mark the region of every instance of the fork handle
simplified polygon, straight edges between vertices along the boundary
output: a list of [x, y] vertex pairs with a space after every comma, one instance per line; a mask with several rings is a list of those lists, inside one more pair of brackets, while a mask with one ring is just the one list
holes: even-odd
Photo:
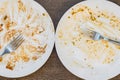
[[0, 52], [0, 56], [4, 56], [2, 55], [9, 53], [9, 50], [5, 49], [2, 49]]
[[107, 40], [116, 44], [120, 45], [120, 42], [119, 41], [115, 41], [110, 39]]

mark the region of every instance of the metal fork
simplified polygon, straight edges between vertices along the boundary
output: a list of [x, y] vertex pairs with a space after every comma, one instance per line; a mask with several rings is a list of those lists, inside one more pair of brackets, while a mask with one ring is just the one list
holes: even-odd
[[103, 39], [109, 41], [113, 43], [118, 44], [120, 45], [120, 42], [118, 41], [107, 38], [106, 38], [100, 34], [96, 32], [94, 32], [93, 40], [98, 40]]
[[20, 34], [8, 44], [6, 46], [0, 53], [0, 56], [4, 56], [2, 55], [7, 54], [13, 52], [23, 43], [24, 39], [22, 35]]
[[[118, 44], [120, 45], [120, 41], [115, 40], [113, 39], [107, 38], [104, 36], [103, 36], [99, 33], [95, 31], [88, 28], [87, 29], [89, 30], [93, 32], [94, 32], [94, 34], [92, 38], [94, 39], [92, 40], [98, 40], [103, 39], [113, 43]], [[87, 22], [85, 23], [84, 23], [80, 26], [86, 27], [87, 26], [91, 26], [92, 28], [97, 26], [94, 26], [91, 22]]]

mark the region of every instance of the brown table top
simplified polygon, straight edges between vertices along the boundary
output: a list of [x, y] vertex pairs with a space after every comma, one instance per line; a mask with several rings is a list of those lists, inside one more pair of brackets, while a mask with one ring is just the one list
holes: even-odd
[[[11, 79], [0, 77], [0, 80], [83, 80], [77, 77], [72, 74], [66, 69], [64, 67], [58, 58], [55, 48], [54, 49], [50, 57], [44, 66], [34, 73], [28, 76], [16, 79]], [[81, 1], [84, 1], [82, 0], [35, 0], [38, 2], [47, 10], [51, 17], [54, 23], [55, 27], [56, 30], [56, 28], [58, 23], [60, 19], [65, 12], [66, 11], [72, 6]], [[110, 0], [118, 4], [119, 6], [120, 4], [120, 0]], [[120, 80], [120, 75], [118, 75], [118, 76], [110, 80]]]

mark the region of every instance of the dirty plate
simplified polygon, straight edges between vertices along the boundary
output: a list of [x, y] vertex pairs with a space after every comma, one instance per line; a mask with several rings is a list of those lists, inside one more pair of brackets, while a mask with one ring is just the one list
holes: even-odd
[[43, 7], [39, 4], [33, 0], [0, 0], [0, 50], [2, 50], [9, 42], [15, 38], [17, 34], [22, 34], [25, 40], [22, 44], [16, 51], [9, 54], [3, 55], [5, 56], [0, 57], [0, 76], [2, 76], [12, 78], [22, 77], [30, 74], [34, 72], [43, 66], [49, 57], [52, 51], [54, 44], [54, 27], [51, 19], [49, 15]]
[[106, 80], [112, 78], [116, 76], [120, 73], [120, 45], [115, 44], [102, 39], [97, 41], [93, 40], [93, 36], [94, 34], [92, 30], [99, 32], [104, 35], [108, 37], [112, 37], [117, 38], [119, 39], [118, 35], [120, 34], [120, 7], [117, 5], [109, 1], [105, 0], [86, 0], [88, 1], [84, 1], [77, 4], [68, 10], [61, 19], [58, 25], [56, 33], [56, 39], [55, 43], [57, 51], [57, 53], [60, 59], [63, 64], [70, 72], [79, 77], [88, 80]]

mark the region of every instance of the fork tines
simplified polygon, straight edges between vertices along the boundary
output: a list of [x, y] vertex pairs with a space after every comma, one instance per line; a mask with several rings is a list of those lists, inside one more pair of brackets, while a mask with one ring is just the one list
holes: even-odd
[[9, 43], [9, 46], [13, 48], [13, 50], [15, 50], [23, 43], [24, 39], [22, 34], [19, 34], [14, 40]]

